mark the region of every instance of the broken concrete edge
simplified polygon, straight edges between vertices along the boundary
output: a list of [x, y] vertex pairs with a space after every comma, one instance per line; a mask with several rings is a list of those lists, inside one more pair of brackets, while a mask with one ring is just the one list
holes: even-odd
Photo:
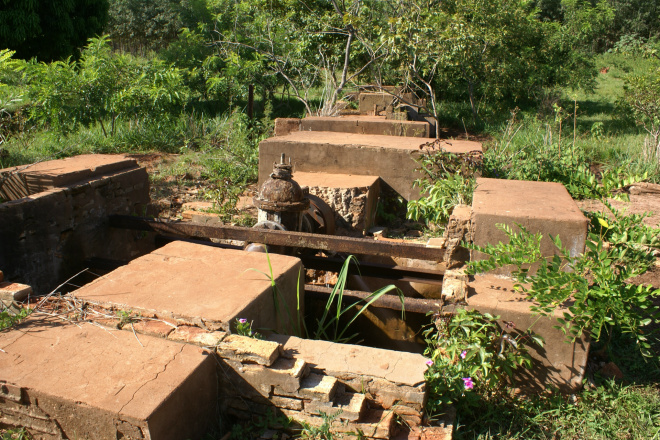
[[[169, 323], [173, 329], [179, 326], [186, 326], [197, 327], [208, 332], [221, 331], [226, 333], [230, 333], [230, 323], [206, 319], [199, 317], [190, 317], [171, 312], [152, 309], [141, 307], [131, 306], [104, 301], [94, 301], [86, 299], [80, 299], [76, 297], [75, 292], [67, 295], [67, 297], [84, 302], [87, 306], [93, 306], [97, 308], [106, 315], [111, 314], [113, 319], [119, 322], [122, 314], [128, 314], [132, 322], [149, 321], [157, 321]], [[116, 325], [110, 325], [112, 328]]]

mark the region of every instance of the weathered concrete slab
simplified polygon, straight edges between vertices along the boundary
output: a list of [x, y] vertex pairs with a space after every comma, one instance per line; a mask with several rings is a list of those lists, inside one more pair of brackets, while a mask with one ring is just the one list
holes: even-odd
[[26, 427], [38, 438], [76, 438], [110, 440], [121, 438], [144, 439], [166, 439], [201, 438], [216, 420], [217, 400], [217, 375], [214, 357], [198, 347], [141, 335], [139, 341], [131, 332], [106, 329], [87, 323], [77, 326], [53, 318], [33, 317], [13, 330], [0, 333], [0, 404], [0, 424]]
[[[291, 324], [285, 306], [289, 309], [292, 317], [296, 316], [296, 295], [304, 277], [298, 277], [303, 269], [299, 259], [276, 254], [253, 253], [237, 250], [223, 249], [184, 242], [173, 242], [119, 268], [74, 292], [76, 297], [106, 306], [112, 306], [153, 314], [162, 318], [179, 318], [196, 323], [202, 322], [228, 330], [235, 318], [244, 318], [253, 321], [254, 328], [285, 329]], [[270, 262], [280, 298], [276, 308], [270, 279], [265, 275], [270, 273], [268, 258]]]
[[[537, 182], [478, 178], [472, 206], [473, 243], [480, 246], [507, 241], [506, 234], [495, 226], [499, 224], [505, 224], [517, 230], [516, 223], [522, 226], [532, 233], [542, 232], [544, 236], [541, 245], [541, 251], [544, 256], [550, 256], [556, 254], [556, 248], [548, 235], [559, 236], [564, 247], [569, 249], [571, 256], [576, 256], [584, 251], [588, 224], [588, 220], [582, 213], [563, 185], [551, 182]], [[474, 251], [471, 259], [482, 259], [483, 255]], [[504, 268], [498, 273], [510, 273], [511, 269]]]
[[563, 392], [574, 392], [580, 389], [586, 366], [590, 340], [585, 336], [572, 343], [566, 342], [566, 335], [560, 330], [553, 327], [557, 325], [556, 317], [563, 317], [564, 309], [560, 308], [555, 311], [554, 317], [539, 317], [530, 311], [531, 302], [514, 290], [512, 281], [502, 276], [490, 275], [477, 276], [468, 283], [468, 306], [482, 312], [501, 317], [500, 325], [504, 326], [504, 321], [513, 322], [515, 326], [510, 332], [525, 332], [528, 328], [544, 338], [544, 347], [539, 347], [532, 344], [528, 345], [534, 364], [531, 370], [522, 369], [516, 374], [517, 386], [526, 391], [540, 391], [549, 386], [557, 387]]
[[339, 226], [345, 223], [349, 228], [358, 231], [365, 231], [374, 225], [378, 198], [380, 193], [379, 176], [369, 176], [341, 174], [296, 172], [293, 178], [299, 185], [308, 187], [310, 194], [320, 197], [332, 208], [335, 214], [335, 223]]
[[12, 175], [5, 180], [0, 179], [0, 197], [9, 200], [15, 200], [50, 189], [68, 186], [87, 180], [119, 172], [119, 171], [139, 168], [136, 160], [119, 155], [88, 154], [62, 159], [43, 162], [27, 167], [23, 166], [1, 169], [0, 176]]
[[360, 134], [367, 134], [396, 136], [417, 137], [426, 138], [430, 137], [430, 124], [426, 122], [416, 121], [395, 120], [387, 119], [383, 116], [349, 115], [351, 116], [321, 117], [315, 117], [309, 116], [301, 120], [301, 131], [317, 131], [340, 132]]
[[[404, 198], [410, 200], [419, 197], [419, 188], [412, 189], [412, 182], [420, 176], [416, 169], [418, 165], [414, 159], [420, 155], [420, 146], [435, 139], [376, 135], [367, 135], [344, 133], [299, 131], [267, 139], [260, 143], [259, 152], [259, 182], [265, 181], [272, 171], [272, 164], [280, 160], [281, 153], [285, 153], [287, 157], [291, 157], [294, 165], [294, 180], [297, 173], [306, 172], [378, 176]], [[451, 140], [443, 146], [450, 152], [460, 154], [475, 150], [481, 151], [481, 143], [469, 141], [459, 141]]]

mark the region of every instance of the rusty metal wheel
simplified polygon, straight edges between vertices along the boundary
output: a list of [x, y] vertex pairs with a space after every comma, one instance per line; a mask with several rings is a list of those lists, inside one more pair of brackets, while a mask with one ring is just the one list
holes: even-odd
[[303, 222], [303, 231], [306, 232], [333, 235], [335, 234], [335, 227], [334, 212], [330, 206], [319, 197], [311, 194], [307, 196], [310, 202], [310, 208], [304, 213]]

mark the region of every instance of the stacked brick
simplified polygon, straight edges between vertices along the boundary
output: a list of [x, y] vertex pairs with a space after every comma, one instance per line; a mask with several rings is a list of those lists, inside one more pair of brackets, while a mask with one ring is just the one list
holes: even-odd
[[[389, 351], [287, 337], [285, 344], [269, 341], [260, 341], [230, 334], [217, 347], [221, 368], [221, 393], [227, 413], [241, 419], [259, 418], [267, 414], [285, 416], [299, 423], [320, 426], [324, 421], [324, 416], [331, 420], [332, 431], [339, 433], [354, 434], [360, 433], [367, 439], [392, 439], [397, 418], [404, 421], [409, 427], [421, 425], [426, 392], [422, 374], [422, 381], [412, 386], [395, 382], [379, 376], [377, 372], [368, 375], [347, 371], [331, 371], [316, 363], [306, 361], [304, 354], [286, 348], [291, 340], [298, 343], [303, 342], [308, 348], [315, 346], [329, 357], [341, 357], [343, 352], [352, 351], [353, 358], [366, 357], [363, 361], [373, 363], [373, 349], [385, 355], [395, 353]], [[423, 362], [422, 356], [410, 354], [410, 358]], [[329, 343], [335, 350], [325, 351]]]

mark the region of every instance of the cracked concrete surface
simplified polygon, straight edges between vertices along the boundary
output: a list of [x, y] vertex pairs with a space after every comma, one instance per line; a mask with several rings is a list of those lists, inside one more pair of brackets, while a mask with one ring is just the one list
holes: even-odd
[[[26, 415], [36, 404], [61, 426], [67, 436], [74, 432], [86, 438], [105, 438], [115, 431], [116, 420], [121, 419], [148, 433], [153, 440], [160, 439], [193, 437], [191, 433], [203, 434], [209, 422], [204, 420], [190, 422], [190, 416], [208, 413], [208, 421], [214, 412], [217, 398], [215, 362], [211, 355], [198, 347], [142, 335], [139, 343], [131, 332], [105, 330], [88, 323], [74, 325], [46, 316], [33, 316], [14, 329], [0, 335], [0, 381], [20, 388], [25, 397], [21, 401]], [[0, 398], [0, 413], [8, 403]], [[15, 362], [19, 357], [24, 363]]]

